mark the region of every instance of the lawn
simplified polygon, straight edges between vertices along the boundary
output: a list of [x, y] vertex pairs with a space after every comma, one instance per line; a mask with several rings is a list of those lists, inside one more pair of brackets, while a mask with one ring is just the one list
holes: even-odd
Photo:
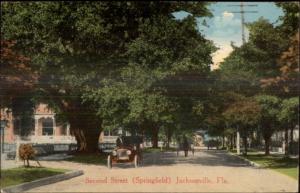
[[298, 178], [298, 167], [299, 159], [297, 158], [289, 158], [285, 157], [282, 155], [273, 155], [265, 156], [265, 155], [252, 152], [249, 152], [247, 156], [240, 155], [242, 156], [256, 163], [257, 163], [266, 168], [269, 168], [281, 173], [289, 176], [297, 180]]
[[89, 164], [102, 165], [106, 165], [107, 161], [107, 155], [103, 154], [75, 154], [74, 157], [72, 157], [65, 160], [78, 163]]
[[17, 168], [9, 169], [5, 170], [1, 170], [1, 181], [0, 179], [1, 184], [1, 188], [4, 187], [20, 184], [27, 182], [33, 181], [38, 179], [55, 175], [64, 173], [70, 170], [61, 169], [57, 169], [40, 167], [19, 167]]

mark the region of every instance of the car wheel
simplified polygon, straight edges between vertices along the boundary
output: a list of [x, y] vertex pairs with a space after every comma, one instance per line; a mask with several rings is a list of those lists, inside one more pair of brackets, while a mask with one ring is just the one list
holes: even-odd
[[139, 162], [138, 157], [136, 154], [134, 157], [134, 162], [135, 168], [137, 168], [139, 163], [137, 162]]
[[112, 167], [112, 162], [111, 155], [108, 155], [107, 162], [107, 166], [110, 170]]

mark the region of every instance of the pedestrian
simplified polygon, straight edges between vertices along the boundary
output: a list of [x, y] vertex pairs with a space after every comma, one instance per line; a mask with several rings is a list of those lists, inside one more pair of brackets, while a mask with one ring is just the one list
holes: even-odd
[[185, 156], [186, 158], [188, 156], [189, 144], [186, 136], [184, 134], [183, 139], [183, 148]]

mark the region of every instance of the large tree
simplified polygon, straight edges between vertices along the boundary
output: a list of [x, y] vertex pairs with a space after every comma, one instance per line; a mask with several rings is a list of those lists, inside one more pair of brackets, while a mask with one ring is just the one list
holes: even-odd
[[34, 108], [33, 89], [36, 83], [37, 83], [38, 75], [29, 65], [30, 59], [23, 54], [19, 53], [15, 50], [16, 41], [1, 40], [1, 45], [0, 78], [0, 107], [1, 111], [5, 109], [8, 111], [6, 112], [12, 111], [15, 121], [19, 121], [23, 124], [17, 128], [13, 131], [17, 134], [27, 135], [31, 132], [32, 126], [32, 116]]
[[[278, 86], [274, 84], [268, 84], [268, 86], [262, 86], [262, 80], [266, 84], [273, 81], [269, 79], [281, 76], [282, 72], [278, 67], [281, 64], [279, 59], [284, 51], [289, 47], [289, 41], [284, 37], [280, 28], [274, 26], [265, 19], [261, 18], [257, 22], [249, 23], [247, 26], [249, 30], [249, 40], [240, 47], [234, 47], [233, 51], [224, 61], [221, 65], [220, 71], [221, 73], [221, 81], [223, 78], [226, 87], [238, 93], [241, 93], [247, 96], [253, 96], [261, 93], [260, 101], [260, 105], [265, 113], [262, 113], [260, 130], [264, 137], [266, 144], [266, 154], [269, 154], [269, 149], [270, 137], [277, 128], [274, 127], [278, 125], [276, 117], [269, 115], [262, 116], [266, 113], [280, 110], [276, 101], [279, 100], [274, 96], [286, 96], [282, 89], [278, 89]], [[272, 101], [277, 104], [277, 106], [267, 105]], [[289, 84], [290, 87], [295, 85]]]
[[240, 47], [233, 47], [234, 49], [232, 53], [222, 62], [220, 67], [221, 77], [227, 84], [230, 89], [249, 96], [254, 95], [259, 92], [263, 92], [271, 94], [279, 94], [277, 87], [271, 87], [261, 88], [261, 80], [271, 77], [277, 77], [280, 73], [280, 69], [275, 68], [278, 64], [277, 60], [286, 48], [287, 50], [288, 42], [282, 35], [279, 30], [265, 19], [261, 18], [259, 20], [247, 25], [249, 29], [249, 41], [244, 44]]
[[299, 30], [295, 35], [290, 38], [290, 41], [288, 49], [284, 51], [278, 59], [278, 64], [276, 67], [281, 72], [276, 76], [274, 76], [261, 79], [262, 87], [272, 87], [277, 90], [285, 97], [293, 96], [297, 96], [299, 91], [298, 84], [300, 80], [299, 79]]
[[251, 97], [249, 98], [241, 96], [234, 102], [230, 105], [228, 107], [223, 113], [223, 115], [227, 121], [229, 125], [229, 126], [234, 128], [238, 131], [241, 132], [241, 135], [243, 139], [243, 144], [245, 149], [244, 153], [247, 154], [247, 148], [248, 144], [247, 139], [249, 135], [249, 134], [253, 129], [255, 127], [259, 124], [259, 121], [261, 117], [261, 108], [259, 104]]
[[299, 115], [299, 98], [297, 97], [291, 97], [293, 98], [284, 99], [281, 104], [279, 113], [277, 115], [279, 121], [284, 128], [285, 130], [285, 155], [287, 155], [289, 154], [291, 149], [293, 148], [289, 146], [288, 133], [289, 129], [291, 133], [290, 141], [291, 143], [290, 144], [292, 147], [293, 143], [293, 130], [298, 123]]
[[300, 6], [299, 2], [281, 2], [275, 4], [282, 9], [284, 14], [278, 18], [281, 24], [276, 27], [277, 31], [276, 36], [277, 34], [283, 37], [288, 37], [285, 39], [287, 46], [281, 52], [277, 59], [276, 65], [274, 67], [279, 73], [276, 75], [264, 77], [261, 81], [263, 87], [268, 88], [272, 88], [277, 91], [277, 95], [280, 95], [286, 98], [298, 96], [299, 68], [299, 18], [300, 20], [299, 12]]
[[281, 101], [278, 97], [270, 95], [259, 95], [255, 97], [255, 98], [261, 109], [260, 130], [264, 139], [265, 143], [265, 154], [269, 156], [270, 151], [270, 147], [271, 137], [274, 132], [279, 129], [278, 127], [279, 125], [277, 117], [278, 113], [279, 115]]
[[[1, 4], [2, 8], [1, 26], [3, 30], [1, 35], [6, 40], [16, 40], [16, 50], [27, 55], [31, 58], [30, 67], [39, 72], [39, 78], [36, 90], [43, 95], [42, 99], [48, 101], [57, 111], [60, 116], [70, 122], [70, 130], [76, 137], [80, 151], [94, 151], [97, 147], [98, 136], [102, 128], [103, 118], [97, 114], [98, 108], [93, 101], [85, 100], [82, 94], [103, 86], [103, 80], [111, 79], [119, 76], [121, 71], [130, 63], [142, 67], [146, 65], [153, 69], [165, 71], [171, 65], [175, 59], [183, 58], [187, 61], [191, 60], [190, 64], [194, 64], [203, 67], [202, 62], [197, 55], [201, 56], [211, 52], [204, 49], [208, 45], [206, 40], [198, 33], [195, 27], [195, 17], [210, 15], [205, 3], [193, 2], [6, 2]], [[182, 10], [189, 12], [193, 15], [183, 22], [174, 19], [172, 13]], [[187, 38], [172, 39], [168, 33], [175, 34], [179, 32], [178, 37], [183, 34]], [[175, 29], [180, 27], [188, 30], [186, 36], [182, 30]], [[187, 41], [189, 36], [194, 37]], [[148, 53], [140, 56], [139, 53]], [[166, 41], [163, 37], [168, 37]]]
[[11, 107], [12, 103], [12, 100], [17, 100], [17, 98], [22, 98], [19, 93], [23, 93], [23, 95], [27, 95], [27, 94], [32, 92], [34, 86], [37, 80], [38, 74], [31, 69], [29, 65], [30, 59], [22, 54], [15, 51], [14, 47], [17, 42], [13, 41], [1, 40], [1, 50], [0, 77], [1, 99], [1, 108], [6, 107]]
[[162, 127], [172, 127], [191, 128], [192, 119], [191, 114], [193, 103], [193, 98], [197, 95], [185, 91], [197, 91], [199, 97], [199, 91], [204, 95], [203, 89], [197, 87], [198, 91], [194, 88], [196, 83], [188, 81], [187, 76], [193, 74], [198, 79], [204, 79], [209, 72], [209, 67], [212, 61], [210, 54], [214, 51], [214, 47], [211, 42], [205, 39], [196, 29], [195, 17], [188, 17], [182, 20], [177, 20], [164, 16], [159, 16], [153, 23], [147, 22], [140, 26], [140, 36], [135, 40], [128, 44], [128, 50], [126, 53], [129, 59], [129, 65], [116, 71], [113, 77], [108, 77], [100, 83], [108, 86], [92, 89], [84, 96], [89, 100], [98, 105], [99, 112], [98, 114], [105, 117], [104, 123], [108, 123], [117, 127], [113, 123], [124, 126], [135, 124], [143, 132], [150, 133], [153, 143], [153, 147], [157, 147], [159, 129]]

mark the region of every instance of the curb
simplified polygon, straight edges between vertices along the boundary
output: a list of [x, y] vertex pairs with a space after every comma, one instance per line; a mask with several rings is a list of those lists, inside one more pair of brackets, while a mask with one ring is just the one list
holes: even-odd
[[252, 166], [258, 168], [263, 168], [263, 166], [261, 166], [261, 165], [247, 159], [238, 155], [234, 154], [230, 152], [228, 152], [229, 154], [233, 156], [238, 157], [238, 158], [243, 160], [250, 164]]
[[65, 180], [82, 175], [85, 173], [81, 170], [74, 170], [76, 171], [72, 171], [62, 174], [60, 174], [44, 178], [39, 179], [31, 182], [28, 182], [21, 184], [4, 188], [1, 191], [1, 193], [14, 193], [26, 191], [30, 189], [54, 183]]

